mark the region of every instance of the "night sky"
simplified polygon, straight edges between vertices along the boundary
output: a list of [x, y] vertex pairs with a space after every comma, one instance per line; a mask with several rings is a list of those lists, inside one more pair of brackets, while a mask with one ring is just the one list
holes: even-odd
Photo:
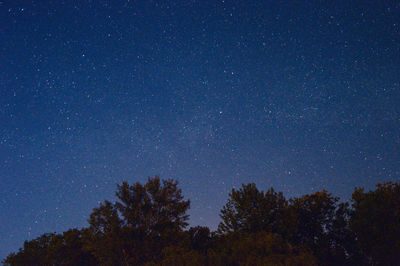
[[400, 1], [195, 1], [108, 1], [104, 0], [66, 1], [15, 1], [1, 0], [0, 5], [0, 259], [22, 246], [24, 240], [34, 238], [46, 232], [61, 232], [70, 228], [86, 226], [90, 211], [105, 199], [115, 200], [116, 185], [123, 180], [145, 183], [149, 175], [177, 179], [186, 198], [191, 199], [190, 224], [216, 228], [221, 207], [225, 204], [231, 189], [244, 183], [255, 182], [259, 189], [266, 190], [271, 186], [291, 197], [326, 189], [345, 200], [349, 199], [355, 186], [373, 187], [376, 182], [400, 180]]

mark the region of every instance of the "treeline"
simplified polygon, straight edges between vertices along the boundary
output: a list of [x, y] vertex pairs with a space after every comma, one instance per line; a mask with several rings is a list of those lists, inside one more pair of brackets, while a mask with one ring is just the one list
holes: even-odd
[[188, 217], [186, 213], [190, 205], [190, 201], [184, 199], [176, 181], [170, 179], [164, 180], [150, 177], [145, 185], [138, 183], [131, 185], [125, 182], [117, 187], [118, 202], [113, 203], [106, 201], [92, 211], [89, 220], [89, 227], [81, 229], [71, 229], [61, 234], [49, 233], [30, 241], [25, 241], [24, 246], [16, 253], [12, 253], [2, 262], [6, 265], [400, 265], [400, 185], [396, 183], [377, 184], [375, 191], [366, 192], [360, 188], [355, 189], [350, 203], [340, 203], [338, 198], [324, 190], [296, 198], [286, 199], [282, 193], [270, 189], [264, 192], [257, 189], [255, 184], [242, 185], [238, 190], [233, 189], [226, 204], [220, 214], [222, 220], [216, 232], [210, 232], [209, 228], [199, 226], [186, 229]]

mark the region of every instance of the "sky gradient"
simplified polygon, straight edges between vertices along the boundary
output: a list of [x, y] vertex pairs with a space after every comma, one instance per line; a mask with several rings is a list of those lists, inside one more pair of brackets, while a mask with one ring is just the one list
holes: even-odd
[[226, 202], [230, 190], [244, 183], [255, 182], [259, 189], [265, 190], [272, 186], [288, 198], [325, 189], [344, 199], [349, 199], [354, 188], [361, 186], [371, 189], [376, 182], [400, 180], [400, 5], [398, 1], [108, 1], [4, 1], [0, 2], [0, 258], [22, 246], [24, 240], [34, 238], [46, 232], [61, 232], [69, 228], [86, 226], [91, 210], [105, 199], [115, 200], [116, 185], [123, 180], [145, 183], [148, 176], [177, 179], [186, 198], [191, 200], [190, 225], [205, 225], [215, 229], [219, 220], [219, 211]]

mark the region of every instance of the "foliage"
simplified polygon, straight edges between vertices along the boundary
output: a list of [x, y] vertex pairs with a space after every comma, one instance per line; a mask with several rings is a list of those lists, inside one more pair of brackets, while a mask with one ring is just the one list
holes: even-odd
[[284, 221], [287, 202], [282, 193], [276, 193], [272, 188], [265, 193], [263, 191], [259, 191], [254, 183], [243, 186], [238, 190], [233, 189], [229, 196], [228, 202], [221, 211], [222, 222], [218, 225], [218, 233], [223, 234], [234, 232], [257, 232], [263, 230], [275, 233], [282, 233], [282, 225]]
[[295, 222], [293, 240], [294, 243], [304, 245], [310, 248], [318, 258], [320, 263], [324, 265], [334, 265], [345, 264], [347, 261], [347, 255], [350, 251], [346, 245], [351, 239], [348, 223], [348, 204], [343, 203], [339, 204], [339, 198], [335, 197], [324, 190], [313, 194], [303, 196], [299, 198], [292, 199], [289, 207], [295, 218]]
[[303, 248], [297, 247], [292, 245], [277, 234], [269, 233], [262, 231], [255, 233], [231, 233], [220, 239], [216, 252], [209, 255], [210, 265], [316, 265], [316, 260], [312, 253]]
[[325, 190], [286, 200], [281, 192], [276, 192], [271, 188], [265, 192], [258, 190], [255, 184], [242, 185], [238, 190], [233, 189], [220, 215], [222, 220], [216, 232], [210, 232], [209, 228], [202, 226], [192, 227], [186, 230], [188, 217], [186, 213], [191, 202], [184, 199], [176, 181], [172, 180], [162, 180], [150, 177], [145, 185], [137, 183], [130, 186], [126, 181], [117, 187], [117, 202], [103, 201], [90, 215], [88, 228], [69, 230], [61, 234], [49, 233], [24, 243], [17, 253], [12, 253], [2, 262], [6, 265], [400, 265], [400, 185], [396, 183], [378, 184], [376, 190], [367, 192], [360, 188], [356, 188], [352, 196], [352, 205], [340, 203], [338, 198], [333, 196]]
[[138, 183], [131, 185], [125, 182], [118, 186], [116, 194], [119, 200], [114, 205], [107, 201], [98, 208], [95, 208], [89, 219], [90, 226], [86, 234], [87, 244], [87, 248], [93, 253], [100, 263], [109, 264], [134, 264], [143, 263], [150, 260], [156, 260], [160, 259], [160, 255], [163, 248], [175, 243], [179, 241], [179, 234], [187, 225], [188, 216], [186, 212], [190, 205], [190, 201], [184, 200], [180, 190], [177, 186], [177, 182], [173, 180], [166, 180], [160, 181], [159, 177], [149, 178], [145, 185]]
[[12, 253], [3, 261], [5, 265], [76, 265], [80, 264], [91, 265], [96, 265], [96, 260], [91, 254], [83, 249], [83, 244], [81, 231], [77, 229], [72, 229], [60, 234], [51, 233], [49, 234], [44, 234], [37, 238], [30, 241], [25, 241], [23, 248], [16, 254]]
[[400, 265], [400, 184], [388, 182], [390, 183], [377, 184], [375, 191], [364, 192], [363, 188], [356, 188], [352, 196], [353, 208], [351, 223], [351, 229], [355, 232], [357, 239], [357, 243], [364, 257], [370, 262], [379, 265]]

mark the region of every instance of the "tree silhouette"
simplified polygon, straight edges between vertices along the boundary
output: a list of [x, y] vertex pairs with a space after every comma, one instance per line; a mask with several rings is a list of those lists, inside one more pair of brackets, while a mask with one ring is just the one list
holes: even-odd
[[290, 200], [290, 209], [295, 218], [295, 225], [293, 233], [293, 242], [300, 245], [304, 245], [310, 248], [319, 259], [320, 263], [324, 265], [333, 265], [344, 264], [346, 261], [346, 257], [349, 251], [345, 242], [350, 240], [350, 235], [348, 224], [348, 204], [338, 204], [339, 198], [335, 197], [323, 190], [321, 191]]
[[83, 249], [83, 241], [81, 231], [77, 229], [71, 229], [61, 234], [54, 234], [56, 233], [44, 234], [37, 238], [30, 241], [25, 241], [23, 248], [16, 254], [12, 253], [2, 262], [6, 265], [82, 265], [96, 265], [96, 260], [91, 254]]
[[265, 194], [263, 191], [259, 191], [254, 183], [243, 186], [238, 190], [232, 189], [227, 203], [223, 208], [220, 215], [222, 220], [218, 227], [218, 233], [225, 234], [235, 232], [257, 232], [263, 230], [267, 232], [281, 233], [282, 225], [284, 222], [285, 214], [287, 206], [287, 202], [282, 193], [277, 193], [271, 188]]
[[333, 196], [325, 190], [286, 200], [281, 192], [276, 192], [271, 188], [265, 192], [258, 190], [255, 184], [242, 185], [238, 190], [233, 189], [226, 204], [221, 211], [222, 220], [216, 232], [210, 232], [209, 227], [197, 226], [186, 230], [188, 217], [186, 213], [191, 202], [184, 199], [176, 181], [170, 179], [161, 181], [159, 177], [149, 178], [146, 184], [137, 183], [130, 185], [126, 182], [118, 185], [116, 194], [118, 199], [115, 203], [105, 201], [95, 208], [90, 215], [88, 228], [72, 229], [61, 234], [47, 233], [24, 243], [17, 253], [12, 253], [2, 262], [6, 265], [400, 265], [400, 185], [396, 183], [377, 184], [376, 190], [367, 192], [357, 187], [352, 196], [352, 204], [339, 202], [339, 198]]
[[351, 227], [357, 238], [357, 243], [362, 253], [369, 262], [378, 265], [400, 265], [400, 184], [388, 182], [389, 183], [377, 184], [375, 191], [364, 192], [364, 188], [356, 188], [352, 196], [353, 212], [351, 222]]
[[145, 185], [138, 183], [130, 186], [126, 181], [119, 185], [116, 194], [119, 200], [114, 205], [107, 201], [98, 208], [94, 209], [90, 217], [89, 222], [90, 226], [86, 235], [88, 249], [92, 252], [101, 263], [114, 264], [133, 264], [142, 263], [148, 260], [158, 260], [162, 249], [180, 240], [179, 236], [187, 225], [188, 216], [186, 212], [190, 205], [190, 200], [184, 200], [180, 190], [177, 186], [177, 182], [171, 179], [160, 181], [159, 176], [154, 178], [149, 178]]

